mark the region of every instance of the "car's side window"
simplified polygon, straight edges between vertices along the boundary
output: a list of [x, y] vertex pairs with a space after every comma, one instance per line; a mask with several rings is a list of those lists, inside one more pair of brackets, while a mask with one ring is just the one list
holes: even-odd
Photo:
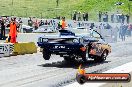
[[100, 39], [101, 38], [99, 34], [97, 32], [93, 31], [92, 30], [92, 35], [95, 39], [96, 38]]

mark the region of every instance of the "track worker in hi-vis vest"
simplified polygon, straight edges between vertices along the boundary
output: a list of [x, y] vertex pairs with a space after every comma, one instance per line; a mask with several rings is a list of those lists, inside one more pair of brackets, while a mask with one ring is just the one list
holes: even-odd
[[62, 19], [60, 23], [61, 23], [61, 27], [63, 31], [66, 27], [65, 17], [62, 17]]

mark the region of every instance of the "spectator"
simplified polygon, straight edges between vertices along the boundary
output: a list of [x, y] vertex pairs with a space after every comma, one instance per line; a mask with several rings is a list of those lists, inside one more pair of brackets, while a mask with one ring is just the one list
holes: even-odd
[[31, 28], [33, 24], [33, 22], [31, 18], [32, 17], [29, 17], [28, 24]]
[[86, 16], [84, 12], [82, 15], [83, 15], [83, 21], [86, 21], [85, 18], [86, 20]]
[[106, 29], [110, 29], [113, 28], [109, 25], [111, 24], [106, 23]]
[[121, 28], [121, 37], [122, 41], [125, 41], [125, 39], [127, 28], [125, 24], [123, 24]]
[[104, 28], [104, 24], [102, 22], [99, 26], [99, 28], [103, 30]]
[[1, 39], [4, 40], [5, 38], [5, 29], [4, 20], [1, 20]]
[[36, 19], [35, 23], [34, 21], [34, 26], [35, 30], [37, 30], [39, 26], [38, 20]]
[[114, 23], [114, 14], [112, 14], [111, 17], [111, 22]]
[[81, 12], [78, 12], [78, 21], [81, 21]]
[[88, 13], [85, 13], [85, 20], [88, 21], [88, 17], [89, 19], [88, 14]]
[[126, 22], [129, 23], [130, 16], [127, 14], [126, 17]]
[[106, 20], [105, 18], [106, 21], [104, 22], [108, 22], [108, 13], [106, 11], [105, 17], [106, 15]]
[[118, 23], [121, 23], [121, 14], [118, 14]]
[[14, 19], [14, 23], [15, 21], [17, 31], [19, 31], [19, 23], [17, 19], [16, 18], [15, 16]]
[[124, 23], [125, 19], [125, 17], [123, 13], [121, 16], [121, 22]]
[[6, 17], [6, 24], [9, 24], [9, 19], [10, 18]]
[[123, 23], [122, 23], [119, 29], [119, 37], [121, 40], [121, 32], [123, 27]]
[[57, 19], [60, 20], [60, 16], [58, 16]]
[[20, 17], [18, 21], [18, 26], [19, 30], [17, 31], [22, 32], [21, 30], [22, 28], [22, 23], [23, 23], [21, 19]]
[[39, 24], [39, 26], [45, 25], [43, 24], [45, 23], [41, 20]]
[[91, 23], [90, 28], [91, 29], [93, 29], [95, 25], [93, 24], [95, 23]]
[[76, 20], [76, 17], [77, 13], [76, 11], [73, 15], [73, 20], [77, 21]]
[[46, 25], [48, 25], [48, 21], [46, 19], [45, 24]]
[[107, 17], [105, 12], [103, 15], [103, 22], [106, 22], [107, 21]]
[[119, 19], [119, 12], [117, 10], [116, 17], [117, 22], [118, 24], [120, 20]]
[[5, 26], [7, 26], [10, 22], [9, 18], [7, 17], [5, 21]]

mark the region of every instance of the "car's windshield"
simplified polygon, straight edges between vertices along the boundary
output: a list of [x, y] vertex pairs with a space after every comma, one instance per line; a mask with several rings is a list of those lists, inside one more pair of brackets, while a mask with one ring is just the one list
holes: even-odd
[[76, 36], [84, 36], [88, 37], [99, 38], [100, 39], [101, 38], [99, 34], [96, 32], [92, 30], [86, 30], [88, 31], [78, 32], [77, 31]]
[[99, 34], [97, 32], [93, 31], [91, 33], [92, 37], [97, 38], [101, 38]]
[[48, 42], [51, 43], [57, 43], [55, 42], [64, 43], [79, 43], [79, 39], [77, 38], [62, 38], [58, 39], [49, 39]]

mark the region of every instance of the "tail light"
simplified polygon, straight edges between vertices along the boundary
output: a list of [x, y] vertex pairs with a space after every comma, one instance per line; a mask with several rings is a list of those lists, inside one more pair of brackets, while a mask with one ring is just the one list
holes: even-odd
[[86, 47], [81, 47], [80, 50], [82, 51], [86, 51]]

